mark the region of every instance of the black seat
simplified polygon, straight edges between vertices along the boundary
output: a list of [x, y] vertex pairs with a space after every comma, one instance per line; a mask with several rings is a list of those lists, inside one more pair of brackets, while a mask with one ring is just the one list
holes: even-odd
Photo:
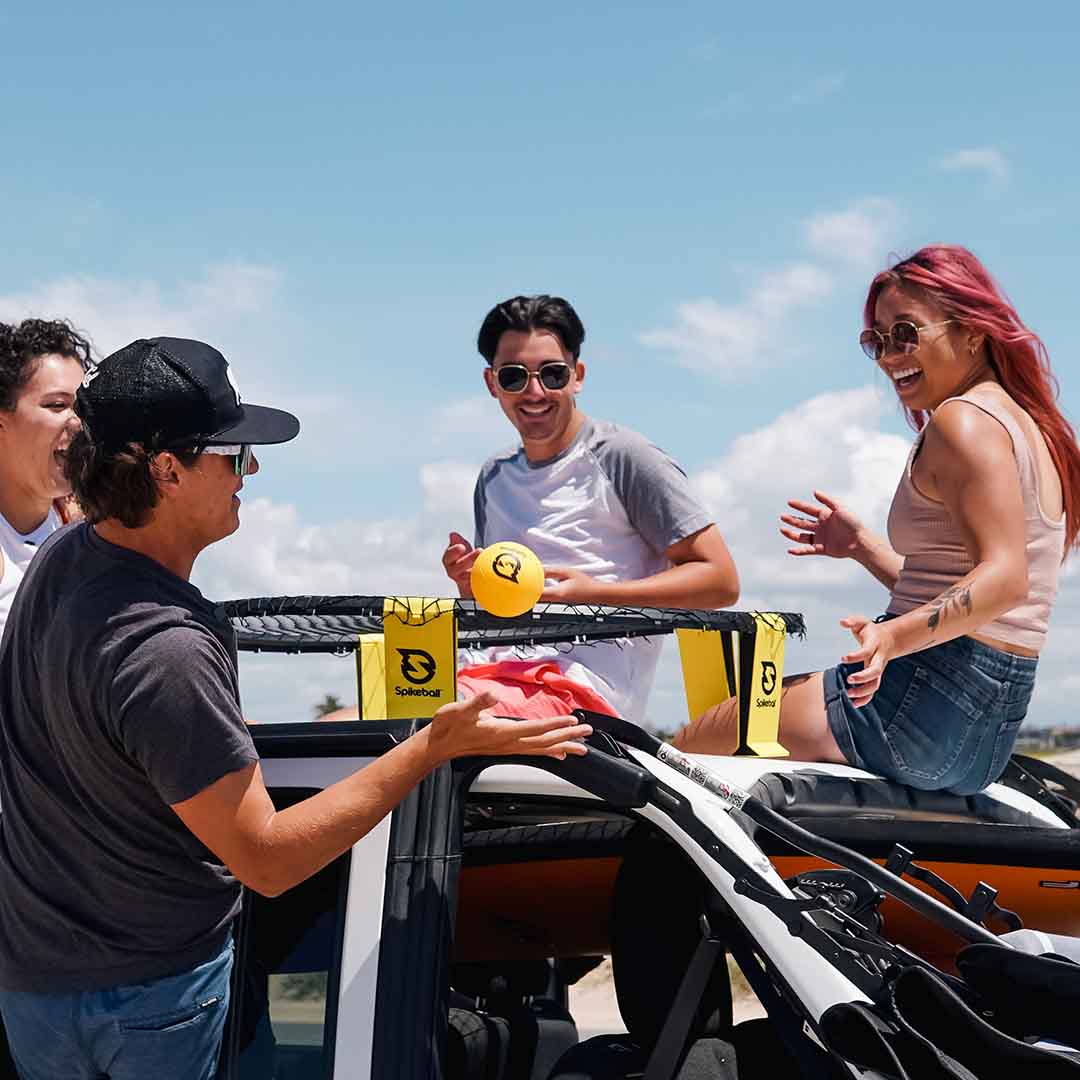
[[475, 1003], [452, 992], [449, 1010], [446, 1059], [446, 1080], [506, 1080], [510, 1048], [510, 1030], [507, 1020], [478, 1010], [474, 1007]]
[[[707, 883], [677, 847], [643, 827], [629, 836], [625, 856], [616, 881], [611, 922], [612, 959], [616, 997], [628, 1034], [599, 1036], [581, 1043], [564, 1054], [550, 1074], [550, 1080], [618, 1080], [642, 1074], [702, 939], [699, 920], [705, 908]], [[675, 1076], [682, 1080], [701, 1077], [711, 1080], [736, 1080], [730, 981], [722, 955], [713, 968], [689, 1029], [685, 1047], [677, 1057]]]
[[981, 1004], [989, 1009], [996, 1027], [1018, 1039], [1050, 1037], [1070, 1047], [1078, 1046], [1077, 1016], [1080, 1011], [1080, 964], [1068, 956], [1053, 952], [1041, 952], [1048, 946], [1054, 949], [1064, 946], [1076, 952], [1077, 940], [1022, 931], [1006, 936], [1014, 940], [1023, 934], [1035, 939], [1039, 954], [992, 944], [975, 944], [967, 946], [958, 954], [957, 965], [966, 983], [978, 993]]
[[451, 973], [452, 984], [447, 1063], [447, 1080], [544, 1080], [562, 1054], [578, 1042], [577, 1027], [565, 1006], [557, 972], [549, 960], [536, 960], [513, 963], [455, 965]]

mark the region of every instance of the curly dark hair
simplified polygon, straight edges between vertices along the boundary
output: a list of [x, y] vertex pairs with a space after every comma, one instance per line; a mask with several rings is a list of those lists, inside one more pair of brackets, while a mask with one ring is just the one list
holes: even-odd
[[[160, 492], [151, 471], [151, 460], [156, 452], [134, 443], [120, 449], [107, 449], [93, 442], [83, 428], [73, 436], [64, 458], [64, 470], [75, 497], [89, 523], [94, 524], [107, 519], [115, 519], [128, 528], [137, 528], [146, 524], [160, 499]], [[195, 464], [199, 452], [171, 450], [172, 454], [188, 469]]]
[[543, 294], [534, 296], [519, 296], [511, 298], [495, 306], [484, 319], [478, 334], [477, 348], [489, 365], [493, 363], [502, 333], [509, 331], [530, 332], [536, 330], [546, 330], [556, 335], [566, 350], [577, 360], [585, 337], [585, 328], [571, 304], [561, 297]]
[[16, 325], [0, 323], [0, 409], [9, 412], [14, 409], [21, 391], [34, 375], [36, 360], [42, 356], [56, 354], [76, 359], [85, 371], [90, 365], [91, 347], [89, 341], [74, 329], [67, 320], [46, 320], [29, 318]]

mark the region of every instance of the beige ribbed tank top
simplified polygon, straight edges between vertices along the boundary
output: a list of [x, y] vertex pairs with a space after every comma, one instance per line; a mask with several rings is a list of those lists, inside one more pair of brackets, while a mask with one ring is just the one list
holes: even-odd
[[[959, 531], [944, 504], [931, 499], [919, 492], [912, 481], [912, 469], [924, 435], [920, 433], [914, 442], [888, 515], [888, 536], [892, 548], [905, 558], [887, 612], [900, 615], [932, 600], [975, 568]], [[996, 419], [1006, 430], [1012, 440], [1024, 504], [1029, 590], [1026, 601], [974, 631], [1011, 645], [1039, 651], [1045, 640], [1050, 612], [1057, 589], [1058, 572], [1064, 555], [1065, 517], [1052, 521], [1044, 512], [1039, 499], [1037, 465], [1025, 434], [1007, 408], [996, 400], [970, 393], [959, 397]]]

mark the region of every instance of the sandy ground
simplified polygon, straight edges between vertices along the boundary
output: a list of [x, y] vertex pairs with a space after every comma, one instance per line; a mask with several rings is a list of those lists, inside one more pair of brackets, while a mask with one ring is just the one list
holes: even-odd
[[[618, 1010], [614, 992], [610, 959], [605, 959], [604, 963], [586, 976], [570, 989], [570, 1010], [576, 1021], [580, 1039], [584, 1040], [595, 1035], [619, 1033], [626, 1030]], [[766, 1015], [764, 1010], [735, 967], [728, 962], [732, 970], [733, 1008], [735, 1022]]]
[[1074, 749], [1048, 758], [1053, 764], [1072, 775], [1080, 777], [1080, 749]]

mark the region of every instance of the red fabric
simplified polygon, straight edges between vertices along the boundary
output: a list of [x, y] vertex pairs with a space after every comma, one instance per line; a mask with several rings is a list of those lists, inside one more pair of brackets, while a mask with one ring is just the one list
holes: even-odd
[[499, 699], [498, 712], [524, 719], [537, 719], [570, 714], [576, 707], [615, 716], [614, 709], [594, 690], [569, 678], [552, 662], [502, 661], [490, 664], [470, 665], [460, 669], [457, 678], [458, 688], [473, 696], [488, 690]]

